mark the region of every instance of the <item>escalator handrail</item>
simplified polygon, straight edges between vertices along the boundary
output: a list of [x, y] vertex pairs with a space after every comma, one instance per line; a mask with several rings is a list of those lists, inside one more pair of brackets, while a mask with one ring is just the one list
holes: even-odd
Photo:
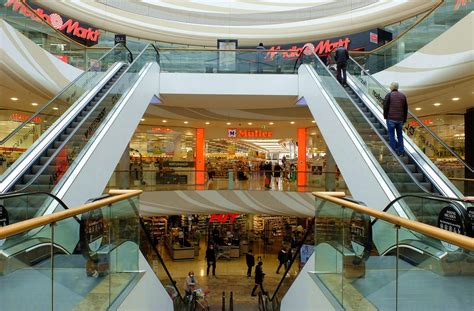
[[454, 198], [441, 196], [433, 195], [410, 194], [409, 194], [405, 194], [407, 195], [402, 195], [391, 201], [382, 211], [387, 213], [389, 209], [397, 202], [403, 199], [408, 198], [417, 198], [430, 200], [443, 202], [450, 203], [456, 202], [456, 205], [463, 206], [461, 207], [465, 208], [464, 204], [459, 204], [462, 203], [468, 203], [470, 202], [459, 198]]
[[[466, 168], [472, 173], [474, 172], [474, 168], [467, 163], [453, 150], [436, 134], [418, 118], [418, 117], [408, 110], [408, 115], [411, 117], [422, 127], [434, 138], [454, 156], [458, 161], [462, 163], [465, 168]], [[350, 56], [350, 60], [356, 64], [364, 73], [367, 76], [380, 87], [388, 93], [391, 92], [376, 79], [364, 68], [355, 60]]]
[[[401, 160], [400, 157], [395, 155], [389, 144], [382, 136], [374, 127], [374, 126], [360, 109], [354, 102], [352, 98], [348, 97], [352, 103], [355, 108], [359, 111], [362, 116], [367, 122], [376, 135], [378, 136], [380, 140], [389, 150], [393, 152], [394, 157], [407, 174], [418, 187], [421, 191], [427, 194], [432, 194], [427, 190], [425, 189], [418, 180], [414, 177], [412, 173], [407, 167]], [[330, 77], [337, 81], [334, 76], [330, 73], [328, 68], [322, 61], [317, 54], [313, 52], [313, 56], [316, 58], [319, 63], [319, 65], [327, 71]], [[389, 177], [390, 182], [394, 185], [394, 183]], [[398, 192], [398, 189], [394, 186], [396, 191]], [[393, 192], [394, 189], [391, 188], [389, 189]], [[386, 172], [385, 171], [382, 167], [382, 172]]]
[[294, 253], [289, 265], [285, 270], [282, 277], [269, 301], [273, 302], [275, 298], [276, 300], [276, 296], [280, 288], [285, 280], [286, 276], [290, 270], [297, 257], [300, 252], [301, 248], [304, 244], [308, 237], [310, 233], [314, 231], [316, 217], [313, 217], [311, 221], [312, 226], [308, 229], [298, 245], [297, 249]]
[[[85, 74], [91, 71], [95, 64], [93, 64], [85, 71], [78, 76], [65, 87], [46, 104], [34, 113], [26, 120], [17, 127], [5, 137], [0, 141], [0, 145], [4, 144], [12, 137], [23, 128], [28, 124], [44, 110], [52, 104], [59, 97], [77, 82]], [[120, 45], [118, 44], [96, 61], [95, 63], [99, 63], [103, 58], [107, 56], [116, 48]]]
[[[110, 93], [114, 86], [111, 86], [102, 97], [95, 105], [79, 123], [75, 128], [61, 144], [41, 168], [33, 177], [30, 181], [27, 182], [23, 188], [13, 192], [23, 191], [29, 187], [32, 183], [36, 181], [36, 180], [52, 162], [67, 144], [76, 133], [80, 129], [82, 125], [90, 116], [95, 110], [103, 100]], [[147, 45], [140, 53], [135, 59], [133, 63], [131, 63], [128, 67], [120, 76], [115, 83], [116, 83], [122, 79], [133, 65], [135, 61], [137, 61], [148, 49], [149, 45]]]
[[44, 192], [38, 191], [36, 192], [11, 192], [4, 194], [0, 194], [0, 200], [7, 199], [15, 197], [24, 196], [41, 195], [45, 195], [51, 197], [56, 201], [66, 210], [70, 209], [69, 208], [60, 198], [53, 194], [48, 192]]

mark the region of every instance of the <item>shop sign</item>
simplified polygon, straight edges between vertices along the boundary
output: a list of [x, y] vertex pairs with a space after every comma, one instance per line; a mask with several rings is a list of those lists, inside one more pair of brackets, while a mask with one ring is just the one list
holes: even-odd
[[153, 128], [152, 127], [150, 131], [149, 129], [149, 132], [154, 133], [168, 133], [173, 131], [169, 128], [163, 128], [157, 127], [159, 128], [154, 127]]
[[114, 41], [115, 45], [120, 44], [118, 43], [125, 45], [126, 45], [126, 35], [124, 34], [115, 34]]
[[163, 164], [164, 167], [179, 167], [190, 168], [194, 167], [195, 163], [196, 162], [190, 161], [165, 161]]
[[467, 210], [467, 214], [469, 223], [468, 228], [468, 236], [473, 237], [474, 237], [474, 206], [469, 206]]
[[[294, 45], [289, 48], [283, 50], [289, 50], [280, 54], [283, 59], [295, 59], [300, 55], [303, 50], [305, 55], [310, 55], [314, 52], [316, 54], [321, 55], [329, 53], [337, 47], [343, 46], [347, 49], [351, 40], [347, 37], [334, 41], [326, 40], [322, 40], [317, 43], [316, 46], [312, 43], [306, 43], [301, 46]], [[281, 46], [272, 46], [268, 51], [265, 56], [265, 60], [269, 61], [273, 60], [278, 51], [282, 49]]]
[[[12, 113], [10, 117], [11, 122], [12, 121], [21, 122], [27, 121], [30, 116], [30, 115], [19, 113]], [[42, 120], [41, 117], [37, 116], [35, 116], [31, 121], [35, 123], [41, 123]]]
[[69, 61], [69, 56], [65, 55], [60, 55], [54, 54], [55, 57], [66, 63], [70, 62]]
[[[465, 210], [453, 205], [448, 205], [439, 212], [437, 224], [439, 228], [462, 235], [466, 235], [468, 229], [467, 224], [468, 222], [466, 210]], [[443, 245], [447, 250], [452, 251], [456, 251], [460, 247], [448, 243], [443, 241], [441, 241]]]
[[369, 34], [370, 38], [370, 42], [373, 43], [377, 44], [378, 42], [378, 34], [370, 32]]
[[[426, 125], [430, 125], [434, 122], [433, 121], [432, 119], [426, 119], [421, 121], [423, 122], [422, 123]], [[408, 125], [414, 127], [414, 126], [418, 126], [420, 125], [418, 121], [412, 121], [408, 123]]]
[[60, 31], [73, 40], [87, 46], [92, 46], [98, 43], [100, 34], [100, 30], [82, 22], [77, 21], [59, 14], [55, 12], [51, 12], [32, 3], [28, 3], [33, 10], [37, 13], [37, 15], [33, 13], [25, 6], [21, 0], [9, 0], [3, 5], [7, 8], [12, 6], [12, 10], [32, 19], [37, 22], [41, 21], [38, 16], [54, 28]]
[[231, 223], [233, 223], [235, 219], [235, 218], [239, 216], [239, 214], [229, 213], [231, 214], [212, 214], [209, 220], [210, 224], [211, 222], [224, 223], [228, 221]]
[[256, 130], [242, 129], [229, 128], [227, 131], [227, 137], [230, 138], [271, 138], [274, 134], [270, 131], [261, 130], [257, 129]]

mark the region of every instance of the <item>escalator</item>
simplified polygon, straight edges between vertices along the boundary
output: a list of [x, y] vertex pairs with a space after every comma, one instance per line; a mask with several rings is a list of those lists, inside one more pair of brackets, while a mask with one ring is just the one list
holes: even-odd
[[[370, 76], [362, 78], [355, 77], [355, 70], [349, 71], [354, 75], [348, 78], [349, 87], [343, 88], [335, 78], [332, 72], [314, 55], [313, 63], [300, 66], [300, 95], [304, 96], [306, 102], [316, 121], [327, 144], [339, 167], [354, 198], [366, 203], [368, 206], [377, 207], [383, 210], [385, 206], [390, 206], [385, 212], [438, 227], [439, 214], [448, 205], [463, 215], [467, 210], [461, 200], [462, 194], [415, 144], [410, 138], [406, 136], [406, 157], [398, 157], [389, 145], [385, 124], [379, 102], [377, 106], [368, 98], [383, 98], [385, 93], [364, 92], [357, 84], [371, 85]], [[447, 250], [425, 238], [421, 238], [411, 232], [404, 231], [399, 238], [425, 256], [436, 258], [439, 262], [450, 253]], [[387, 233], [392, 229], [384, 223], [376, 221], [372, 225], [374, 232], [374, 246], [382, 254], [395, 246], [395, 237]], [[427, 197], [454, 198], [454, 200], [441, 200], [426, 199]]]

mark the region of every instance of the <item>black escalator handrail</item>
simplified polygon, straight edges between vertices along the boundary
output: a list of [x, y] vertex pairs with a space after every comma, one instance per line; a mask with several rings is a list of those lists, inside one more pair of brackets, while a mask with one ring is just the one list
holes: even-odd
[[283, 275], [272, 296], [270, 300], [272, 303], [274, 299], [276, 299], [276, 295], [278, 292], [281, 286], [285, 280], [287, 274], [290, 270], [299, 253], [300, 253], [301, 248], [304, 244], [308, 237], [310, 233], [314, 231], [315, 221], [316, 217], [313, 217], [311, 221], [312, 224], [310, 228], [308, 228], [304, 236], [298, 245], [297, 249], [293, 255], [293, 256], [289, 265], [285, 270]]
[[51, 197], [56, 201], [66, 210], [70, 209], [69, 208], [62, 200], [55, 195], [51, 193], [38, 191], [39, 192], [11, 192], [4, 194], [0, 194], [0, 200], [7, 199], [14, 197], [26, 196], [35, 195], [45, 195]]
[[[462, 203], [469, 203], [469, 201], [457, 198], [446, 197], [434, 195], [427, 195], [409, 194], [405, 194], [407, 195], [402, 195], [393, 200], [381, 211], [386, 212], [395, 204], [395, 203], [403, 199], [408, 198], [417, 198], [436, 201], [450, 203], [454, 203], [451, 201], [455, 201], [457, 204]], [[463, 204], [462, 204], [464, 209], [465, 208]]]
[[295, 73], [297, 65], [300, 60], [304, 54], [304, 51], [309, 47], [305, 45], [302, 50], [298, 56], [298, 57], [295, 62], [293, 70], [293, 74]]
[[184, 302], [184, 300], [179, 290], [176, 285], [176, 282], [171, 275], [164, 261], [156, 247], [153, 243], [150, 233], [146, 227], [141, 217], [140, 218], [138, 212], [136, 209], [135, 205], [133, 205], [136, 213], [137, 213], [137, 217], [139, 217], [140, 225], [144, 232], [148, 242], [152, 247], [153, 251], [157, 257], [161, 264], [167, 276], [171, 282], [177, 293], [180, 300]]
[[[0, 145], [4, 144], [12, 137], [24, 127], [28, 124], [37, 116], [44, 110], [48, 107], [59, 97], [71, 87], [85, 74], [91, 71], [94, 66], [95, 65], [91, 65], [88, 69], [78, 76], [49, 101], [49, 102], [34, 113], [27, 119], [0, 141]], [[117, 44], [109, 51], [103, 55], [100, 59], [95, 62], [98, 63], [105, 57], [111, 53], [120, 44]]]
[[129, 62], [130, 64], [133, 63], [134, 59], [133, 54], [129, 48], [128, 48], [126, 44], [119, 44], [122, 45], [129, 53]]
[[[360, 109], [353, 101], [352, 98], [349, 98], [353, 105], [360, 113], [365, 120], [366, 120], [370, 127], [374, 132], [380, 139], [381, 142], [390, 150], [394, 153], [389, 144], [375, 128], [373, 124], [368, 119], [365, 115]], [[428, 190], [424, 188], [418, 180], [414, 177], [412, 173], [401, 160], [400, 157], [394, 155], [394, 157], [407, 174], [418, 187], [421, 191], [429, 195], [431, 194]], [[328, 68], [324, 65], [320, 58], [313, 51], [313, 56], [316, 58], [319, 63], [319, 65], [323, 67], [329, 74], [334, 80], [336, 80], [333, 75], [329, 72]], [[390, 180], [393, 185], [395, 183], [394, 182]], [[398, 191], [398, 189], [394, 188]], [[384, 171], [383, 168], [382, 171]]]
[[155, 51], [157, 55], [157, 59], [156, 60], [159, 65], [160, 63], [160, 59], [161, 55], [160, 54], [160, 50], [159, 48], [154, 45], [156, 44], [151, 44], [151, 45]]
[[[422, 127], [445, 148], [460, 162], [472, 173], [474, 173], [474, 168], [467, 163], [453, 150], [436, 134], [418, 118], [418, 117], [408, 110], [409, 116], [415, 120]], [[356, 61], [350, 56], [350, 60], [356, 64], [362, 71], [367, 76], [380, 87], [388, 93], [391, 92], [384, 86], [376, 79], [364, 68]]]
[[[25, 187], [14, 192], [24, 191], [26, 189], [33, 183], [35, 182], [37, 178], [41, 175], [57, 156], [82, 126], [83, 124], [103, 101], [111, 91], [114, 88], [111, 86], [102, 97], [96, 104], [79, 123], [73, 131], [69, 135], [61, 144], [41, 168], [28, 183], [25, 184]], [[117, 83], [124, 76], [138, 59], [143, 55], [148, 48], [148, 44], [140, 53], [132, 64], [130, 64], [126, 70], [121, 74], [115, 83]], [[58, 133], [58, 136], [62, 134]]]

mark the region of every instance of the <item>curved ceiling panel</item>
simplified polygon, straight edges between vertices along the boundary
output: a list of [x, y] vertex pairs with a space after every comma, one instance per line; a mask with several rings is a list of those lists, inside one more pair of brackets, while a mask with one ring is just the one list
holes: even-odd
[[50, 8], [81, 20], [86, 21], [100, 28], [141, 38], [160, 41], [196, 45], [215, 46], [217, 39], [227, 38], [238, 39], [241, 46], [258, 44], [259, 41], [268, 44], [280, 44], [292, 42], [300, 42], [338, 36], [382, 26], [402, 20], [430, 9], [439, 0], [317, 0], [309, 1], [247, 0], [223, 0], [219, 1], [203, 0], [178, 1], [164, 0], [143, 0], [139, 1], [123, 0], [78, 0], [74, 1], [38, 1]]

